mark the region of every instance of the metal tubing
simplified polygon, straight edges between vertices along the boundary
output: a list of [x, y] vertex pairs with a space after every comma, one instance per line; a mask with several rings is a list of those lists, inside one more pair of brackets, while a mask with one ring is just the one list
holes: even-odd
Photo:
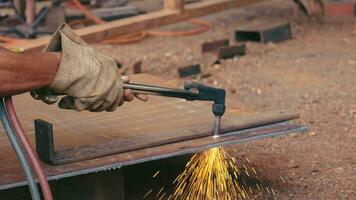
[[20, 162], [29, 186], [30, 191], [32, 199], [33, 200], [41, 200], [37, 185], [32, 174], [31, 168], [27, 159], [13, 129], [12, 128], [8, 117], [5, 109], [4, 100], [5, 99], [1, 98], [0, 107], [0, 118], [6, 133], [13, 148]]
[[190, 96], [194, 96], [198, 95], [198, 93], [193, 91], [180, 89], [176, 89], [163, 87], [153, 86], [140, 84], [128, 83], [124, 83], [123, 86], [126, 89], [130, 89], [134, 91], [146, 92], [151, 94], [163, 96], [180, 98], [184, 98], [184, 99]]

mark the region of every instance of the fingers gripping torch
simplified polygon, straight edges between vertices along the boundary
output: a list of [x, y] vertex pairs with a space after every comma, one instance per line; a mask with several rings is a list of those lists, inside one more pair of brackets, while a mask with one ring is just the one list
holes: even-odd
[[134, 92], [150, 94], [168, 97], [181, 98], [190, 101], [200, 100], [201, 101], [213, 101], [212, 109], [215, 119], [213, 130], [213, 136], [219, 136], [221, 120], [221, 118], [225, 112], [225, 99], [226, 93], [224, 89], [210, 87], [205, 85], [190, 81], [186, 81], [184, 85], [184, 89], [176, 89], [154, 86], [146, 85], [130, 83], [125, 83], [123, 87], [126, 89], [130, 89], [134, 91]]

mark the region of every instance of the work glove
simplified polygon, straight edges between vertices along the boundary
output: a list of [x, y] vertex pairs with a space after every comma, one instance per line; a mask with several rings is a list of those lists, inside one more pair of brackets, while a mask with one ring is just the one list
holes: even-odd
[[[97, 52], [87, 44], [71, 29], [64, 23], [54, 34], [50, 41], [44, 49], [45, 52], [57, 52], [61, 51], [62, 55], [59, 67], [55, 78], [48, 88], [56, 93], [68, 95], [60, 99], [59, 108], [72, 109], [79, 111], [86, 110], [97, 112], [102, 111], [113, 111], [126, 100], [133, 100], [133, 95], [130, 95], [129, 99], [123, 99], [123, 82], [117, 68], [116, 62], [112, 59]], [[53, 95], [38, 95], [36, 91], [30, 92], [34, 98], [42, 100], [46, 103], [50, 104], [57, 102], [57, 97]]]

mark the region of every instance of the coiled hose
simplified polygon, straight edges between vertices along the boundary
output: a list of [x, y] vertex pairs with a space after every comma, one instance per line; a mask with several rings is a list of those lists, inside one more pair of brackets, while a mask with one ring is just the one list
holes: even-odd
[[33, 200], [40, 200], [40, 195], [34, 178], [32, 174], [31, 168], [27, 159], [25, 155], [22, 147], [14, 131], [11, 126], [11, 124], [6, 112], [4, 98], [1, 98], [0, 107], [0, 118], [6, 133], [13, 148], [15, 152], [17, 157], [20, 162], [26, 178], [28, 183], [32, 199]]

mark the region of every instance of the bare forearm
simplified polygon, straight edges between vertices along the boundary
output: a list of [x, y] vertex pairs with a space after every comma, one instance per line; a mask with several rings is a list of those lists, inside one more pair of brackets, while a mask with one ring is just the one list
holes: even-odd
[[0, 96], [5, 96], [17, 94], [29, 91], [29, 90], [42, 87], [47, 86], [52, 82], [55, 77], [60, 61], [61, 53], [33, 53], [19, 54], [13, 53], [1, 47], [0, 48]]

